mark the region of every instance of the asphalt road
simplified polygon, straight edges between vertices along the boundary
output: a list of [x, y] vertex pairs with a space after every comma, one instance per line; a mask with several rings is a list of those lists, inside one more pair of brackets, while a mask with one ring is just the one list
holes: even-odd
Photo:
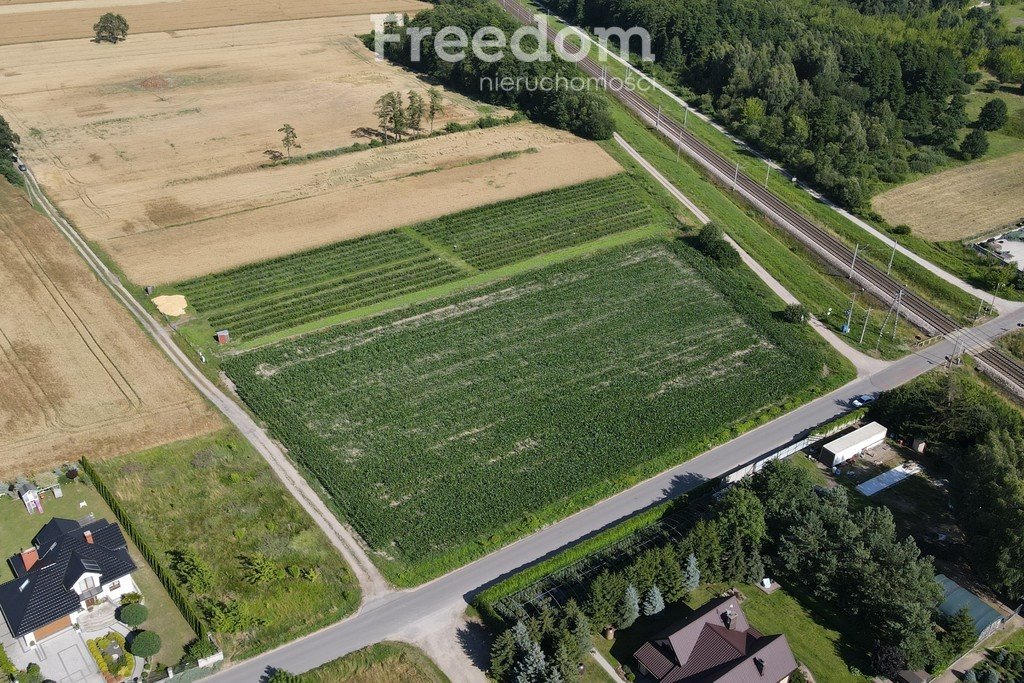
[[[261, 681], [274, 668], [302, 672], [366, 646], [431, 623], [480, 590], [644, 510], [690, 490], [709, 479], [722, 476], [802, 437], [808, 430], [849, 409], [850, 399], [860, 394], [889, 389], [902, 384], [943, 363], [955, 344], [945, 339], [805, 405], [735, 439], [416, 589], [394, 592], [370, 589], [359, 612], [346, 620], [223, 671], [208, 680], [224, 683]], [[30, 172], [25, 176], [32, 196], [100, 278], [136, 318], [181, 371], [251, 441], [354, 568], [364, 584], [383, 587], [382, 579], [348, 532], [327, 509], [279, 448], [243, 409], [204, 376], [180, 350], [167, 333], [127, 291], [78, 234], [59, 215], [39, 189]], [[968, 352], [1011, 330], [1024, 318], [1024, 309], [1019, 309], [973, 329], [966, 345]]]
[[[858, 380], [697, 457], [421, 587], [391, 594], [366, 603], [358, 615], [215, 675], [210, 680], [219, 683], [253, 683], [277, 667], [299, 673], [381, 640], [393, 637], [421, 622], [449, 612], [453, 604], [471, 599], [478, 591], [641, 511], [690, 490], [702, 482], [730, 472], [802, 437], [806, 431], [849, 409], [849, 401], [857, 395], [894, 388], [945, 362], [945, 356], [953, 350], [953, 341], [943, 340], [891, 364], [885, 369]], [[1024, 318], [1024, 310], [1018, 310], [973, 329], [980, 345], [1015, 328]]]

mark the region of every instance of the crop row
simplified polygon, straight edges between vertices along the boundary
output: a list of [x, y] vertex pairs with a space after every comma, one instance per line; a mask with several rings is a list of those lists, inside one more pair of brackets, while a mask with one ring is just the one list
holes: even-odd
[[296, 282], [309, 284], [318, 281], [429, 253], [427, 248], [415, 240], [397, 231], [392, 231], [338, 243], [293, 255], [283, 257], [180, 283], [176, 287], [196, 310], [206, 313], [239, 301], [281, 291]]
[[366, 305], [462, 277], [463, 273], [451, 264], [431, 254], [406, 263], [398, 270], [386, 268], [341, 279], [327, 286], [318, 285], [304, 290], [294, 291], [272, 300], [259, 299], [233, 309], [222, 315], [212, 315], [210, 321], [213, 326], [231, 329], [239, 337], [253, 337], [272, 333]]
[[724, 273], [689, 249], [655, 240], [607, 251], [524, 274], [437, 301], [338, 326], [225, 359], [224, 367], [246, 402], [321, 483], [369, 544], [408, 566], [442, 567], [510, 529], [524, 531], [536, 524], [539, 511], [563, 506], [588, 492], [611, 493], [629, 474], [720, 433], [723, 429], [820, 380], [823, 358], [800, 332], [773, 319], [758, 298], [735, 299], [720, 288]]

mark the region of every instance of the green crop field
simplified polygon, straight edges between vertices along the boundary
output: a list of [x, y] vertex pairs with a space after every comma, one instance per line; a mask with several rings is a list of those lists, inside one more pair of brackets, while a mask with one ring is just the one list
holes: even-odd
[[807, 326], [781, 323], [763, 304], [773, 299], [746, 269], [723, 270], [682, 243], [651, 239], [506, 278], [460, 294], [363, 319], [224, 359], [223, 365], [244, 400], [286, 445], [295, 459], [322, 484], [339, 510], [379, 555], [384, 571], [401, 586], [421, 582], [685, 459], [788, 404], [849, 378], [849, 370]]
[[204, 317], [213, 329], [228, 329], [236, 339], [251, 339], [289, 329], [344, 312], [461, 279], [471, 275], [620, 232], [652, 224], [657, 218], [643, 192], [625, 173], [620, 175], [473, 209], [417, 225], [336, 244], [183, 282], [166, 289], [186, 296], [190, 310]]

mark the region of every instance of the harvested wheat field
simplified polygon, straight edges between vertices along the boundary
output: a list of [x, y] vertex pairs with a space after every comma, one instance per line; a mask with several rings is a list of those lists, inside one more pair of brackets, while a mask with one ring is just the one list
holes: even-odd
[[147, 338], [52, 225], [34, 210], [16, 189], [0, 181], [0, 288], [4, 293], [4, 304], [0, 309], [0, 384], [3, 388], [3, 400], [0, 404], [0, 477], [34, 472], [85, 455], [100, 459], [212, 431], [221, 422]]
[[[526, 123], [470, 131], [268, 169], [263, 151], [280, 147], [279, 127], [286, 122], [294, 126], [305, 154], [367, 141], [366, 127], [375, 127], [374, 102], [386, 91], [426, 90], [427, 85], [408, 72], [379, 61], [353, 36], [369, 27], [369, 17], [301, 21], [139, 36], [120, 46], [60, 43], [0, 48], [8, 78], [0, 78], [0, 107], [23, 137], [22, 151], [50, 196], [84, 234], [102, 245], [137, 284], [163, 284], [514, 197], [609, 175], [621, 170], [597, 145], [558, 131]], [[445, 92], [446, 112], [434, 125], [478, 119], [478, 104]]]
[[0, 45], [72, 39], [87, 39], [93, 36], [92, 27], [99, 15], [109, 11], [121, 13], [129, 23], [131, 31], [128, 41], [134, 41], [137, 34], [145, 33], [328, 17], [360, 15], [390, 12], [414, 12], [429, 6], [415, 0], [291, 0], [285, 3], [272, 0], [124, 0], [46, 0], [39, 2], [25, 2], [18, 0], [0, 0]]
[[873, 208], [892, 224], [908, 224], [918, 236], [934, 241], [952, 241], [983, 235], [1024, 217], [1024, 152], [1001, 157], [988, 161], [957, 167], [890, 190], [873, 199]]

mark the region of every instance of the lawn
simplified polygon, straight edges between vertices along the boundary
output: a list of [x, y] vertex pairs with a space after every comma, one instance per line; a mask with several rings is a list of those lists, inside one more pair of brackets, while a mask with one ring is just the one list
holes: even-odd
[[[755, 587], [744, 585], [739, 587], [747, 598], [742, 607], [752, 625], [766, 635], [781, 633], [785, 635], [797, 660], [808, 667], [817, 681], [824, 683], [859, 683], [867, 680], [858, 671], [867, 667], [862, 654], [851, 646], [858, 641], [856, 634], [842, 631], [843, 620], [813, 603], [804, 603], [780, 588], [768, 596]], [[663, 614], [652, 617], [643, 617], [631, 628], [617, 632], [615, 640], [610, 642], [600, 637], [595, 639], [597, 647], [614, 661], [630, 666], [634, 665], [632, 656], [642, 643], [660, 632], [684, 621], [691, 612], [730, 587], [722, 584], [700, 587], [688, 601], [688, 605], [670, 605]]]
[[780, 323], [763, 305], [767, 291], [744, 267], [724, 272], [682, 243], [655, 239], [624, 246], [516, 276], [468, 292], [334, 328], [225, 359], [223, 365], [242, 397], [308, 472], [323, 485], [342, 514], [378, 554], [383, 570], [399, 585], [417, 584], [700, 452], [710, 445], [848, 378], [850, 369], [807, 327]]
[[658, 222], [668, 226], [668, 216], [656, 213], [627, 174], [616, 176], [481, 207], [412, 226], [344, 242], [160, 288], [158, 294], [184, 293], [190, 309], [208, 322], [208, 330], [228, 329], [235, 339], [250, 340], [292, 330], [316, 321], [465, 278], [545, 254]]
[[[71, 483], [63, 486], [64, 497], [58, 500], [47, 494], [44, 499], [44, 515], [28, 515], [20, 500], [13, 500], [5, 496], [0, 498], [0, 551], [5, 569], [1, 571], [0, 583], [14, 578], [6, 562], [7, 558], [31, 545], [31, 540], [45, 523], [55, 517], [79, 519], [89, 514], [112, 521], [116, 518], [96, 490], [87, 484]], [[196, 637], [137, 548], [126, 537], [131, 555], [138, 569], [133, 576], [149, 610], [149, 618], [141, 627], [156, 632], [161, 636], [162, 648], [155, 659], [161, 666], [177, 665], [184, 653], [184, 646]]]
[[[254, 655], [335, 622], [355, 610], [359, 597], [356, 581], [337, 552], [251, 446], [232, 430], [169, 445], [93, 465], [154, 552], [161, 553], [164, 565], [177, 574], [186, 594], [195, 600], [228, 657], [238, 659]], [[185, 572], [178, 553], [191, 550], [207, 570]], [[257, 563], [268, 568], [258, 578], [245, 567]]]
[[426, 654], [413, 646], [398, 642], [384, 641], [357, 651], [298, 676], [300, 683], [334, 683], [341, 680], [350, 683], [448, 683], [449, 679]]

